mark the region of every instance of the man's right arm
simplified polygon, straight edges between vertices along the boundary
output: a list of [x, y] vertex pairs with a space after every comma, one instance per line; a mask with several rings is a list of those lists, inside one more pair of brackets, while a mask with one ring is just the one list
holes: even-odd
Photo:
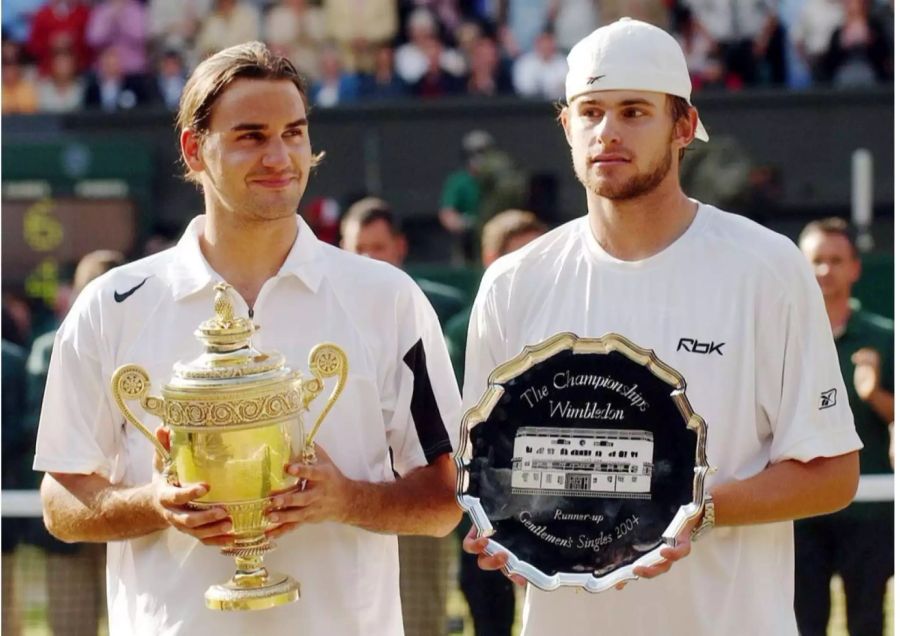
[[224, 509], [191, 510], [185, 506], [190, 501], [206, 493], [207, 487], [199, 483], [184, 488], [167, 484], [158, 472], [151, 483], [134, 487], [115, 486], [99, 474], [47, 473], [42, 481], [41, 492], [44, 522], [51, 534], [65, 542], [104, 542], [131, 539], [166, 529], [170, 526], [189, 534], [209, 545], [222, 545], [230, 542], [231, 523]]

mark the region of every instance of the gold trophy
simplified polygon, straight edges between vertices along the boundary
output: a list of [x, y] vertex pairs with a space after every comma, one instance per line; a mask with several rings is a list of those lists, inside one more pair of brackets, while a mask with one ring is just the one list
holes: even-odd
[[[162, 398], [148, 395], [151, 380], [144, 368], [131, 364], [119, 367], [112, 377], [112, 392], [123, 415], [153, 443], [164, 462], [164, 472], [171, 483], [207, 483], [210, 490], [190, 505], [198, 509], [222, 506], [229, 512], [233, 525], [234, 542], [221, 550], [235, 558], [237, 569], [230, 581], [210, 586], [205, 595], [207, 608], [222, 610], [261, 610], [298, 600], [300, 586], [291, 576], [267, 571], [263, 564], [263, 554], [275, 547], [265, 534], [270, 496], [298, 488], [298, 478], [285, 473], [284, 465], [298, 460], [315, 462], [313, 438], [345, 385], [348, 370], [346, 354], [337, 346], [326, 343], [315, 346], [309, 356], [310, 380], [285, 366], [284, 356], [276, 352], [262, 353], [252, 347], [251, 336], [257, 328], [248, 319], [235, 317], [227, 283], [216, 285], [215, 317], [202, 323], [195, 334], [207, 350], [189, 364], [176, 363], [173, 378], [162, 388]], [[132, 413], [125, 402], [138, 399], [144, 410], [161, 419], [170, 430], [170, 451]], [[302, 414], [325, 387], [324, 379], [336, 376], [338, 380], [324, 407], [307, 435]]]

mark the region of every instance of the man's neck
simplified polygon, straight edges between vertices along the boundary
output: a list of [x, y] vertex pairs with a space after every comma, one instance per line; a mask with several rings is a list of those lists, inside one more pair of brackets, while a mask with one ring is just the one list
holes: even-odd
[[588, 193], [589, 222], [594, 238], [607, 253], [620, 260], [635, 261], [648, 258], [662, 251], [677, 240], [690, 226], [696, 215], [698, 206], [685, 195], [675, 181], [674, 185], [663, 183], [653, 191], [638, 198], [621, 201], [607, 199]]
[[298, 234], [296, 220], [293, 216], [267, 221], [236, 221], [232, 213], [219, 214], [207, 212], [205, 225], [200, 241], [201, 251], [211, 267], [238, 291], [252, 309], [264, 283], [277, 274], [287, 257]]
[[836, 296], [838, 297], [825, 298], [825, 304], [827, 313], [833, 334], [837, 337], [845, 332], [847, 324], [852, 313], [852, 309], [849, 296]]

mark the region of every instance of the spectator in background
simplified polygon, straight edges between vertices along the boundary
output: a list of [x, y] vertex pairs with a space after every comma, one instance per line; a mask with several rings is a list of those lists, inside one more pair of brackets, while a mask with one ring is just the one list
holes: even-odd
[[358, 0], [323, 0], [327, 33], [338, 45], [345, 67], [352, 72], [370, 72], [374, 66], [373, 51], [376, 46], [392, 40], [397, 34], [398, 27], [397, 4], [396, 0], [366, 0], [362, 3]]
[[800, 58], [807, 67], [813, 80], [818, 81], [824, 81], [824, 73], [821, 62], [829, 47], [832, 34], [841, 26], [844, 20], [844, 7], [843, 0], [806, 0], [799, 13], [797, 19], [790, 27], [790, 36], [792, 43]]
[[0, 21], [2, 21], [2, 28], [5, 38], [22, 45], [27, 43], [32, 23], [38, 10], [44, 5], [46, 0], [3, 0], [0, 15]]
[[307, 0], [280, 0], [269, 10], [264, 19], [263, 28], [264, 40], [271, 50], [290, 59], [301, 74], [311, 79], [318, 77], [318, 53], [326, 38], [324, 15], [320, 7], [311, 5]]
[[406, 96], [411, 88], [394, 72], [394, 49], [388, 44], [383, 44], [377, 47], [375, 55], [375, 65], [372, 74], [364, 74], [360, 76], [360, 96], [365, 99], [375, 100], [380, 99], [394, 99]]
[[93, 6], [86, 30], [86, 40], [96, 50], [115, 49], [123, 72], [128, 75], [143, 74], [148, 70], [147, 49], [148, 24], [145, 5], [137, 0], [103, 0]]
[[[443, 636], [446, 632], [446, 611], [450, 558], [453, 548], [452, 541], [446, 537], [404, 536], [398, 536], [400, 572], [400, 590], [404, 629], [407, 634], [421, 636]], [[388, 263], [401, 269], [407, 253], [407, 243], [388, 203], [375, 197], [366, 197], [350, 206], [341, 222], [341, 247], [346, 250]], [[451, 316], [460, 312], [465, 304], [461, 293], [452, 287], [424, 279], [415, 279], [435, 310], [442, 327]]]
[[484, 35], [484, 30], [481, 24], [473, 20], [466, 20], [461, 22], [454, 34], [458, 50], [462, 57], [463, 67], [465, 67], [465, 60], [470, 58], [475, 44], [482, 35]]
[[543, 31], [535, 41], [534, 49], [523, 54], [513, 63], [512, 74], [512, 80], [516, 93], [521, 96], [549, 100], [554, 100], [563, 98], [565, 94], [565, 78], [568, 70], [568, 66], [564, 55], [557, 49], [555, 37], [551, 31]]
[[443, 183], [438, 218], [441, 224], [456, 240], [453, 260], [460, 264], [464, 261], [475, 260], [475, 233], [477, 228], [481, 201], [481, 189], [478, 179], [483, 154], [495, 143], [490, 134], [481, 130], [472, 130], [463, 137], [461, 147], [463, 166], [449, 174]]
[[28, 114], [38, 111], [38, 93], [36, 85], [23, 64], [21, 47], [15, 42], [7, 40], [2, 43], [2, 114]]
[[[100, 615], [105, 611], [105, 560], [106, 546], [101, 543], [84, 543], [68, 544], [55, 539], [41, 526], [36, 543], [46, 550], [46, 577], [48, 604], [48, 621], [53, 634], [97, 634]], [[55, 309], [61, 321], [80, 292], [91, 280], [126, 262], [121, 252], [109, 250], [97, 250], [82, 257], [75, 270], [71, 291], [59, 300]], [[34, 421], [38, 418], [43, 397], [56, 331], [52, 330], [34, 339], [27, 363], [27, 391]], [[39, 486], [37, 475], [32, 472], [32, 489]]]
[[[420, 80], [428, 69], [428, 58], [427, 51], [432, 41], [439, 38], [437, 24], [431, 12], [425, 8], [418, 8], [409, 14], [407, 22], [407, 29], [408, 41], [397, 48], [395, 55], [395, 66], [397, 74], [406, 84], [413, 84]], [[441, 47], [440, 65], [443, 70], [457, 77], [464, 76], [466, 69], [466, 60], [456, 49]]]
[[544, 2], [536, 2], [532, 0], [498, 0], [497, 24], [498, 28], [498, 39], [502, 46], [505, 56], [511, 59], [515, 59], [523, 52], [531, 49], [537, 36], [551, 24], [549, 8]]
[[49, 77], [43, 78], [38, 81], [37, 91], [38, 95], [38, 107], [41, 112], [64, 113], [76, 111], [83, 107], [85, 91], [83, 80], [77, 72], [77, 63], [73, 54], [67, 50], [61, 50], [54, 53]]
[[765, 84], [784, 85], [786, 78], [786, 59], [784, 30], [780, 23], [776, 9], [776, 0], [741, 0], [737, 2], [730, 0], [683, 0], [706, 31], [718, 44], [724, 69], [726, 87], [735, 88]]
[[148, 26], [153, 52], [157, 54], [166, 50], [177, 50], [183, 55], [187, 54], [193, 49], [196, 35], [203, 21], [212, 9], [213, 0], [148, 0], [147, 6], [148, 14]]
[[[602, 0], [601, 8], [603, 25], [617, 21], [623, 17], [628, 17], [646, 22], [665, 30], [671, 30], [671, 7], [676, 7], [682, 4], [682, 0]], [[738, 0], [744, 2], [749, 0]]]
[[[889, 474], [894, 472], [889, 458], [890, 426], [894, 419], [893, 371], [894, 367], [894, 333], [892, 321], [865, 311], [850, 295], [861, 274], [861, 263], [846, 222], [837, 217], [809, 223], [800, 234], [799, 246], [813, 268], [824, 298], [835, 341], [842, 374], [857, 432], [863, 443], [859, 456], [861, 474]], [[825, 636], [830, 614], [830, 580], [835, 573], [843, 579], [848, 631], [851, 636], [884, 634], [884, 605], [887, 582], [893, 574], [894, 554], [894, 501], [876, 502], [856, 502], [835, 514], [795, 521], [796, 568], [795, 606], [800, 636]]]
[[[481, 264], [485, 269], [499, 258], [522, 247], [547, 231], [547, 226], [533, 212], [515, 209], [508, 209], [500, 212], [484, 224], [481, 235]], [[466, 338], [471, 304], [447, 321], [444, 331], [451, 359], [458, 382], [462, 386], [465, 357]], [[489, 574], [477, 568], [476, 559], [462, 552], [463, 561], [468, 561], [471, 568], [463, 567], [460, 573], [462, 590], [472, 610], [473, 618], [477, 615], [484, 617], [485, 622], [496, 622], [490, 620], [493, 593], [483, 589], [479, 593], [462, 582], [464, 577], [475, 577], [476, 573]], [[512, 584], [504, 577], [496, 577], [508, 584], [498, 587], [512, 591]], [[508, 626], [512, 624], [513, 601], [510, 600]], [[477, 635], [483, 632], [478, 628], [479, 620], [475, 619]], [[500, 633], [495, 631], [484, 631], [491, 634]], [[482, 611], [476, 610], [476, 606], [481, 607]], [[493, 580], [492, 575], [485, 578]], [[506, 596], [504, 591], [499, 596]], [[504, 633], [509, 634], [508, 627]], [[507, 624], [505, 618], [502, 623]]]
[[131, 109], [145, 101], [144, 85], [140, 77], [126, 75], [122, 68], [117, 51], [114, 47], [103, 51], [99, 56], [96, 73], [90, 76], [85, 92], [85, 107], [93, 109], [98, 109], [109, 112]]
[[150, 80], [148, 84], [148, 103], [160, 105], [173, 112], [178, 109], [180, 98], [187, 80], [187, 73], [182, 58], [177, 50], [167, 50], [159, 58], [155, 75]]
[[408, 5], [413, 12], [421, 8], [425, 8], [436, 18], [440, 32], [436, 34], [442, 37], [453, 35], [464, 20], [463, 13], [460, 0], [405, 0], [401, 0], [400, 4], [401, 12], [400, 10], [401, 18], [404, 17], [403, 4]]
[[358, 100], [360, 89], [358, 76], [344, 71], [340, 54], [334, 45], [327, 45], [320, 51], [318, 79], [311, 85], [310, 98], [313, 104], [320, 107], [331, 107], [352, 102]]
[[723, 70], [716, 43], [699, 21], [695, 18], [691, 9], [683, 5], [677, 5], [673, 12], [673, 22], [674, 28], [673, 35], [683, 50], [694, 91], [706, 86], [712, 86], [721, 84], [723, 77]]
[[235, 45], [260, 39], [260, 14], [256, 6], [242, 0], [215, 0], [214, 10], [204, 19], [196, 40], [195, 52], [198, 59], [202, 59], [211, 54]]
[[463, 80], [449, 72], [442, 66], [442, 60], [444, 48], [442, 43], [435, 36], [423, 42], [422, 49], [426, 57], [427, 65], [425, 73], [413, 84], [412, 91], [416, 96], [424, 98], [432, 98], [443, 97], [463, 93], [465, 89]]
[[492, 37], [482, 36], [476, 40], [473, 46], [471, 56], [468, 61], [469, 73], [466, 79], [466, 91], [469, 95], [492, 96], [512, 93], [513, 89], [510, 69], [501, 59], [497, 44]]
[[[566, 52], [576, 43], [601, 25], [600, 16], [601, 11], [605, 11], [611, 0], [550, 0], [546, 24], [542, 32], [552, 28], [556, 41]], [[533, 49], [535, 45], [533, 44], [527, 51]], [[631, 17], [639, 18], [635, 15]]]
[[873, 85], [877, 83], [890, 81], [893, 77], [892, 66], [892, 55], [887, 36], [880, 25], [871, 14], [870, 4], [868, 0], [844, 0], [845, 14], [843, 24], [832, 33], [828, 48], [822, 59], [823, 78], [835, 87], [852, 87]]
[[[389, 204], [384, 200], [374, 197], [364, 197], [350, 206], [341, 221], [341, 240], [340, 245], [343, 249], [391, 264], [402, 269], [406, 258], [408, 247], [406, 238]], [[426, 279], [418, 278], [416, 282], [426, 295], [436, 312], [441, 325], [463, 308], [464, 304], [463, 297], [455, 288]]]
[[27, 50], [37, 63], [40, 73], [44, 75], [49, 74], [54, 52], [62, 49], [71, 50], [76, 57], [79, 72], [87, 71], [93, 58], [85, 36], [90, 13], [88, 6], [79, 0], [50, 0], [34, 15]]
[[[470, 610], [476, 636], [511, 636], [515, 615], [515, 596], [513, 583], [500, 573], [481, 570], [477, 564], [477, 557], [461, 551], [460, 555], [459, 584]], [[532, 212], [513, 209], [500, 212], [485, 224], [481, 236], [481, 263], [485, 269], [500, 257], [516, 250], [545, 233], [548, 228]], [[458, 383], [462, 387], [468, 326], [471, 309], [470, 305], [448, 320], [444, 329], [445, 339]], [[468, 519], [464, 519], [457, 528], [457, 536], [462, 539], [469, 527]]]

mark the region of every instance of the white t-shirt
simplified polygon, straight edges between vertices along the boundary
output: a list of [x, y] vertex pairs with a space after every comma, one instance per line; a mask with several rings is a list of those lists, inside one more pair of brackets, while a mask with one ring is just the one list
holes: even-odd
[[[691, 407], [708, 422], [708, 462], [718, 470], [707, 477], [707, 486], [755, 475], [771, 463], [787, 459], [806, 461], [819, 456], [835, 456], [861, 448], [850, 412], [821, 293], [805, 260], [789, 240], [745, 219], [702, 204], [688, 230], [664, 251], [642, 261], [622, 262], [605, 253], [593, 237], [585, 216], [566, 224], [496, 262], [484, 276], [471, 317], [467, 343], [464, 406], [471, 406], [481, 397], [491, 370], [523, 349], [561, 331], [592, 338], [614, 331], [655, 353], [685, 377]], [[793, 605], [793, 547], [791, 522], [716, 528], [693, 546], [692, 553], [659, 578], [631, 582], [624, 590], [594, 594], [568, 587], [545, 593], [529, 585], [524, 618], [525, 636], [565, 634], [575, 636], [601, 633], [656, 636], [667, 634], [730, 636], [796, 633]]]
[[[289, 366], [309, 376], [307, 356], [313, 346], [326, 340], [342, 347], [350, 361], [346, 388], [323, 423], [316, 439], [347, 478], [372, 482], [393, 481], [392, 466], [401, 476], [453, 450], [458, 440], [459, 395], [436, 316], [416, 284], [400, 269], [320, 243], [298, 216], [299, 235], [279, 273], [264, 284], [254, 308], [253, 321], [261, 328], [252, 338], [257, 349], [284, 353]], [[92, 282], [80, 295], [58, 333], [51, 360], [34, 461], [35, 470], [103, 475], [115, 484], [138, 485], [151, 480], [153, 446], [118, 413], [108, 383], [117, 366], [127, 363], [141, 364], [152, 378], [151, 394], [159, 395], [177, 361], [190, 361], [204, 350], [192, 332], [213, 314], [214, 285], [222, 279], [204, 260], [197, 241], [205, 220], [196, 218], [175, 248], [116, 269]], [[302, 585], [299, 602], [259, 612], [219, 612], [204, 607], [204, 592], [209, 585], [226, 581], [234, 572], [234, 560], [172, 528], [108, 545], [107, 583], [111, 635], [156, 636], [178, 634], [226, 636], [285, 632], [324, 636], [402, 634], [396, 537], [334, 523], [305, 525], [277, 540], [278, 547], [265, 558], [268, 569], [292, 575]], [[306, 422], [311, 425], [332, 387], [326, 379], [326, 390], [312, 404]], [[153, 431], [160, 423], [131, 402], [132, 411]], [[248, 316], [248, 307], [233, 293], [236, 314]]]

